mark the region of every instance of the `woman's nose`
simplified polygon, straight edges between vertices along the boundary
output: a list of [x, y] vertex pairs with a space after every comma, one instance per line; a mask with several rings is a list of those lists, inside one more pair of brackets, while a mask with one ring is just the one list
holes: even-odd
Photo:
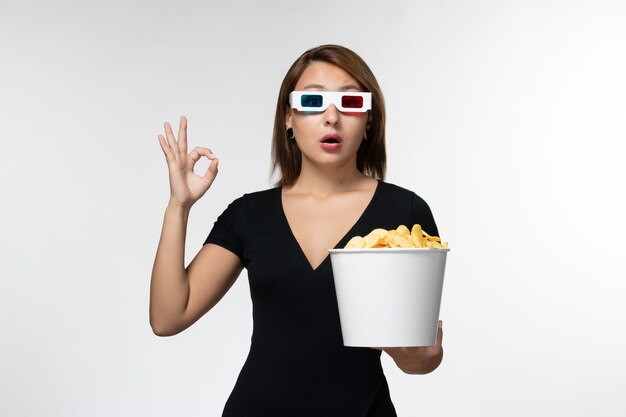
[[339, 119], [339, 112], [333, 103], [325, 110], [324, 115], [324, 123], [328, 125], [336, 125]]

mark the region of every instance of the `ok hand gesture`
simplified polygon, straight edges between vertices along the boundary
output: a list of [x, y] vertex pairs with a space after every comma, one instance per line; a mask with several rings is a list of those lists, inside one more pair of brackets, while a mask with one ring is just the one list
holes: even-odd
[[[169, 171], [170, 191], [170, 204], [175, 204], [188, 209], [207, 192], [213, 182], [218, 172], [218, 160], [209, 148], [195, 147], [192, 152], [187, 155], [187, 118], [181, 116], [177, 141], [168, 122], [164, 123], [166, 138], [162, 135], [158, 135], [160, 145], [165, 155]], [[196, 163], [200, 160], [203, 155], [211, 161], [206, 173], [202, 176], [197, 175], [193, 169]]]

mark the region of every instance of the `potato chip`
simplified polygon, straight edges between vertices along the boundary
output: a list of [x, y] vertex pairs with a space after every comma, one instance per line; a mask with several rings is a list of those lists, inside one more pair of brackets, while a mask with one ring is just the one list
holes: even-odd
[[390, 230], [387, 235], [387, 240], [389, 248], [409, 248], [414, 247], [410, 241], [407, 237], [408, 236], [401, 233], [396, 230]]
[[375, 247], [379, 245], [385, 245], [386, 243], [387, 230], [380, 228], [372, 230], [369, 234], [364, 237], [365, 242], [364, 247], [367, 248], [371, 248]]
[[345, 247], [346, 249], [353, 248], [364, 248], [365, 246], [365, 240], [360, 236], [355, 236], [349, 240]]
[[435, 241], [439, 242], [441, 241], [439, 237], [434, 236], [430, 236], [429, 234], [424, 231], [422, 231], [422, 232], [427, 239], [431, 241]]
[[353, 237], [344, 248], [448, 248], [448, 242], [441, 242], [440, 238], [436, 236], [432, 236], [422, 229], [419, 224], [414, 224], [410, 231], [407, 226], [401, 225], [394, 229], [388, 231], [381, 228], [376, 228], [364, 237], [358, 236]]
[[396, 230], [398, 232], [403, 235], [410, 235], [410, 232], [408, 228], [404, 225], [400, 225]]
[[420, 225], [419, 224], [415, 224], [412, 228], [411, 233], [412, 239], [414, 243], [414, 247], [420, 248], [424, 247], [424, 242], [423, 231]]

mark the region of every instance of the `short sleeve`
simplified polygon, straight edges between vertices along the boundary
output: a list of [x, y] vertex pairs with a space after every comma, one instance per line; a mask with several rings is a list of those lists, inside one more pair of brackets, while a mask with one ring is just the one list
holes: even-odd
[[246, 229], [244, 222], [246, 218], [245, 213], [245, 196], [232, 202], [216, 220], [204, 244], [211, 243], [218, 245], [232, 252], [243, 260], [243, 240], [244, 236], [240, 233]]
[[434, 217], [430, 208], [425, 200], [424, 200], [416, 194], [414, 194], [412, 205], [412, 212], [416, 217], [416, 223], [420, 224], [423, 230], [427, 232], [430, 236], [439, 236], [438, 228], [435, 222]]

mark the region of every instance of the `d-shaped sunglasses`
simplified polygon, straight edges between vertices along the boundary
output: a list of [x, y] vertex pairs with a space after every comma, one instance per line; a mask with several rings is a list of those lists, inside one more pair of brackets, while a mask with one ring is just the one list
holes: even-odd
[[301, 111], [310, 112], [322, 112], [326, 110], [330, 104], [334, 104], [337, 109], [342, 112], [365, 112], [371, 109], [371, 92], [339, 92], [317, 91], [292, 91], [289, 96], [289, 101], [291, 108]]

